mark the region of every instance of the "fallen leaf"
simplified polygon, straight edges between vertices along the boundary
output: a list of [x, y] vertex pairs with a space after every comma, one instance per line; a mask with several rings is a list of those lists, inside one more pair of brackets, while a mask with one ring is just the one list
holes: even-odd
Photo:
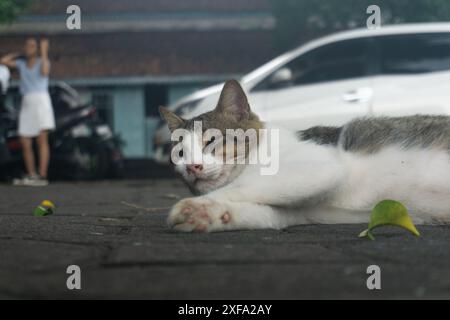
[[413, 223], [408, 213], [407, 209], [404, 205], [397, 201], [391, 200], [384, 200], [377, 204], [373, 210], [371, 215], [371, 219], [367, 230], [365, 230], [359, 234], [359, 237], [366, 237], [372, 240], [376, 240], [372, 233], [372, 230], [379, 227], [388, 225], [391, 226], [395, 226], [403, 228], [409, 231], [416, 236], [420, 236], [420, 234]]

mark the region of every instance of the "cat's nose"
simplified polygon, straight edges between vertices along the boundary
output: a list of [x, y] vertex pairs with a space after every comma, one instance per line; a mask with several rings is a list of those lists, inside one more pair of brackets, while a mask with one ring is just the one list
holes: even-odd
[[189, 164], [191, 165], [187, 165], [187, 172], [190, 173], [196, 174], [200, 173], [203, 169], [203, 165], [197, 164]]

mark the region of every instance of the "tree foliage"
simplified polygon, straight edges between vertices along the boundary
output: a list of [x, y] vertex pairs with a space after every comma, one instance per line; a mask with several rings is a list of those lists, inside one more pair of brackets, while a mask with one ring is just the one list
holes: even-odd
[[375, 4], [379, 6], [381, 10], [382, 24], [423, 22], [450, 21], [450, 0], [379, 0], [375, 1], [369, 0], [269, 0], [273, 13], [278, 21], [275, 33], [276, 46], [282, 50], [293, 47], [299, 43], [318, 36], [335, 31], [366, 26], [366, 22], [369, 15], [365, 12], [369, 6]]
[[17, 16], [19, 14], [30, 4], [30, 0], [0, 0], [0, 24], [11, 23]]

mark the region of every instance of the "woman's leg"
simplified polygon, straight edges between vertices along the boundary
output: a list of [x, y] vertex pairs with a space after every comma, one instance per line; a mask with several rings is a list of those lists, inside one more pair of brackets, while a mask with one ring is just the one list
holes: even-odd
[[48, 139], [48, 132], [46, 131], [41, 131], [37, 139], [39, 151], [39, 175], [43, 178], [47, 178], [49, 162], [50, 160], [50, 153]]
[[22, 137], [21, 136], [21, 141], [23, 153], [23, 156], [26, 168], [28, 175], [32, 176], [36, 176], [35, 160], [32, 146], [33, 142], [32, 138]]

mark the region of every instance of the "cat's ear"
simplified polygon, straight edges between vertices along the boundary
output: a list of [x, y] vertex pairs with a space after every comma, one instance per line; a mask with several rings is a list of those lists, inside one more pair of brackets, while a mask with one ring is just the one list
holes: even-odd
[[244, 91], [237, 80], [228, 80], [225, 84], [222, 90], [217, 107], [216, 108], [216, 112], [219, 112], [237, 122], [242, 121], [248, 120], [250, 116], [250, 109], [246, 95]]
[[161, 116], [167, 123], [170, 131], [172, 132], [177, 129], [181, 127], [184, 124], [185, 120], [178, 116], [176, 114], [161, 106], [160, 105], [159, 110]]

